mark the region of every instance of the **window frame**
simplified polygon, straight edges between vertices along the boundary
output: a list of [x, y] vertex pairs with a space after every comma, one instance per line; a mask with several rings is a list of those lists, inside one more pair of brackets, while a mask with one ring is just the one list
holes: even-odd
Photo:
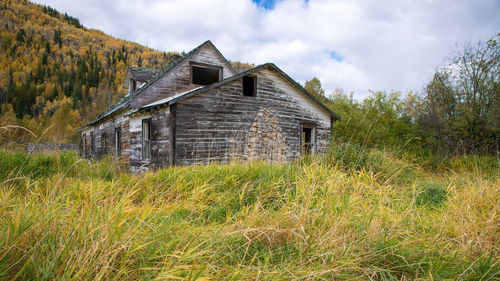
[[200, 84], [194, 83], [193, 68], [193, 67], [204, 68], [211, 68], [216, 69], [220, 72], [219, 73], [218, 81], [214, 82], [215, 83], [220, 82], [223, 78], [223, 67], [219, 65], [215, 65], [191, 61], [189, 65], [190, 77], [190, 83], [196, 85], [200, 85], [204, 86], [209, 85], [214, 83], [206, 84]]
[[116, 157], [122, 156], [121, 155], [121, 129], [120, 127], [116, 127], [114, 132], [116, 133], [114, 134], [115, 140], [115, 153]]
[[95, 152], [95, 140], [94, 133], [92, 130], [90, 133], [90, 155], [91, 157], [94, 156]]
[[[314, 154], [316, 149], [317, 131], [317, 125], [313, 123], [302, 123], [300, 127], [300, 149], [301, 155], [310, 155]], [[310, 129], [310, 140], [309, 147], [304, 146], [306, 145], [303, 134], [305, 133], [304, 129]]]
[[86, 134], [85, 132], [82, 136], [82, 156], [85, 158], [87, 156], [86, 147]]
[[[142, 119], [141, 134], [142, 160], [147, 160], [151, 159], [151, 150], [152, 134], [151, 130], [152, 126], [151, 118], [144, 118], [146, 119]], [[147, 138], [146, 140], [145, 138], [146, 136], [144, 131], [146, 123], [148, 127]]]
[[[257, 95], [257, 76], [253, 75], [246, 75], [242, 77], [242, 94], [243, 96], [252, 97], [256, 97]], [[246, 95], [245, 92], [245, 79], [247, 79], [250, 78], [253, 80], [253, 88], [252, 95]]]
[[106, 135], [105, 131], [102, 131], [101, 134], [101, 152], [102, 154], [106, 154], [107, 153], [106, 146]]

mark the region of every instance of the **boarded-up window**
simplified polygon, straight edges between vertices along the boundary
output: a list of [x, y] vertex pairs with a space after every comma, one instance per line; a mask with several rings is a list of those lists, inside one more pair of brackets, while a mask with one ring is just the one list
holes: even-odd
[[121, 132], [120, 128], [115, 128], [115, 153], [117, 157], [121, 155]]
[[253, 76], [244, 76], [243, 79], [243, 95], [246, 96], [256, 96], [257, 82], [257, 77]]
[[149, 159], [151, 155], [151, 119], [145, 119], [143, 120], [142, 121], [142, 153], [143, 159]]
[[314, 125], [304, 124], [303, 126], [302, 124], [301, 141], [301, 149], [302, 155], [305, 155], [310, 154], [314, 151], [315, 137], [315, 127]]
[[201, 65], [191, 65], [191, 78], [193, 84], [204, 85], [208, 85], [214, 83], [215, 83], [221, 80], [221, 74], [222, 70], [220, 67], [216, 67]]

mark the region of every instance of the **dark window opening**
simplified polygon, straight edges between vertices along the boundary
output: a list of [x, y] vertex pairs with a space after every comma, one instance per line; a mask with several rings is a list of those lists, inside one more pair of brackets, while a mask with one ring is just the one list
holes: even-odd
[[303, 126], [301, 136], [302, 146], [301, 150], [303, 155], [311, 154], [313, 150], [314, 144], [314, 127], [312, 126]]
[[95, 149], [94, 144], [95, 143], [94, 140], [94, 136], [93, 132], [90, 132], [90, 156], [94, 156]]
[[334, 121], [333, 117], [330, 117], [330, 137], [333, 137], [333, 131]]
[[210, 67], [205, 67], [193, 65], [191, 66], [192, 82], [193, 84], [204, 85], [208, 85], [220, 81], [221, 74], [221, 70], [220, 68]]
[[137, 86], [137, 82], [133, 80], [131, 80], [131, 91], [132, 93], [136, 91]]
[[115, 152], [117, 157], [121, 155], [121, 132], [120, 128], [116, 128], [115, 131]]
[[82, 139], [82, 156], [85, 157], [86, 157], [87, 153], [86, 137], [86, 134], [83, 134]]
[[151, 155], [151, 119], [144, 119], [146, 120], [142, 120], [142, 153], [143, 159], [149, 159]]
[[243, 79], [243, 95], [246, 96], [256, 96], [257, 81], [257, 77], [253, 76], [244, 76]]

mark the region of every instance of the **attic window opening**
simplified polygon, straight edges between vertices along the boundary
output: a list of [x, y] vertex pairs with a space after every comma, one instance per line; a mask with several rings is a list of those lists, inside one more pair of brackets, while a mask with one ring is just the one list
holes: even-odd
[[255, 97], [256, 95], [257, 81], [257, 77], [253, 76], [244, 76], [243, 79], [243, 95], [246, 96]]
[[191, 73], [192, 81], [190, 81], [194, 84], [201, 85], [207, 85], [218, 82], [221, 80], [221, 76], [222, 69], [219, 67], [207, 66], [195, 65], [191, 65]]

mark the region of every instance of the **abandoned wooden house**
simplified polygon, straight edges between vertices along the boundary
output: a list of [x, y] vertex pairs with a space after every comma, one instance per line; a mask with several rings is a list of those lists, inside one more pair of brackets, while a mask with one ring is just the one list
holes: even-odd
[[110, 153], [128, 161], [133, 171], [172, 165], [185, 165], [217, 161], [226, 162], [232, 159], [267, 159], [275, 161], [289, 161], [307, 153], [321, 153], [327, 149], [335, 120], [341, 120], [338, 116], [272, 63], [267, 63], [237, 74], [230, 64], [210, 41], [207, 41], [159, 71], [130, 67], [123, 85], [129, 89], [128, 94], [117, 103], [81, 129], [81, 151], [83, 157], [98, 157]]

